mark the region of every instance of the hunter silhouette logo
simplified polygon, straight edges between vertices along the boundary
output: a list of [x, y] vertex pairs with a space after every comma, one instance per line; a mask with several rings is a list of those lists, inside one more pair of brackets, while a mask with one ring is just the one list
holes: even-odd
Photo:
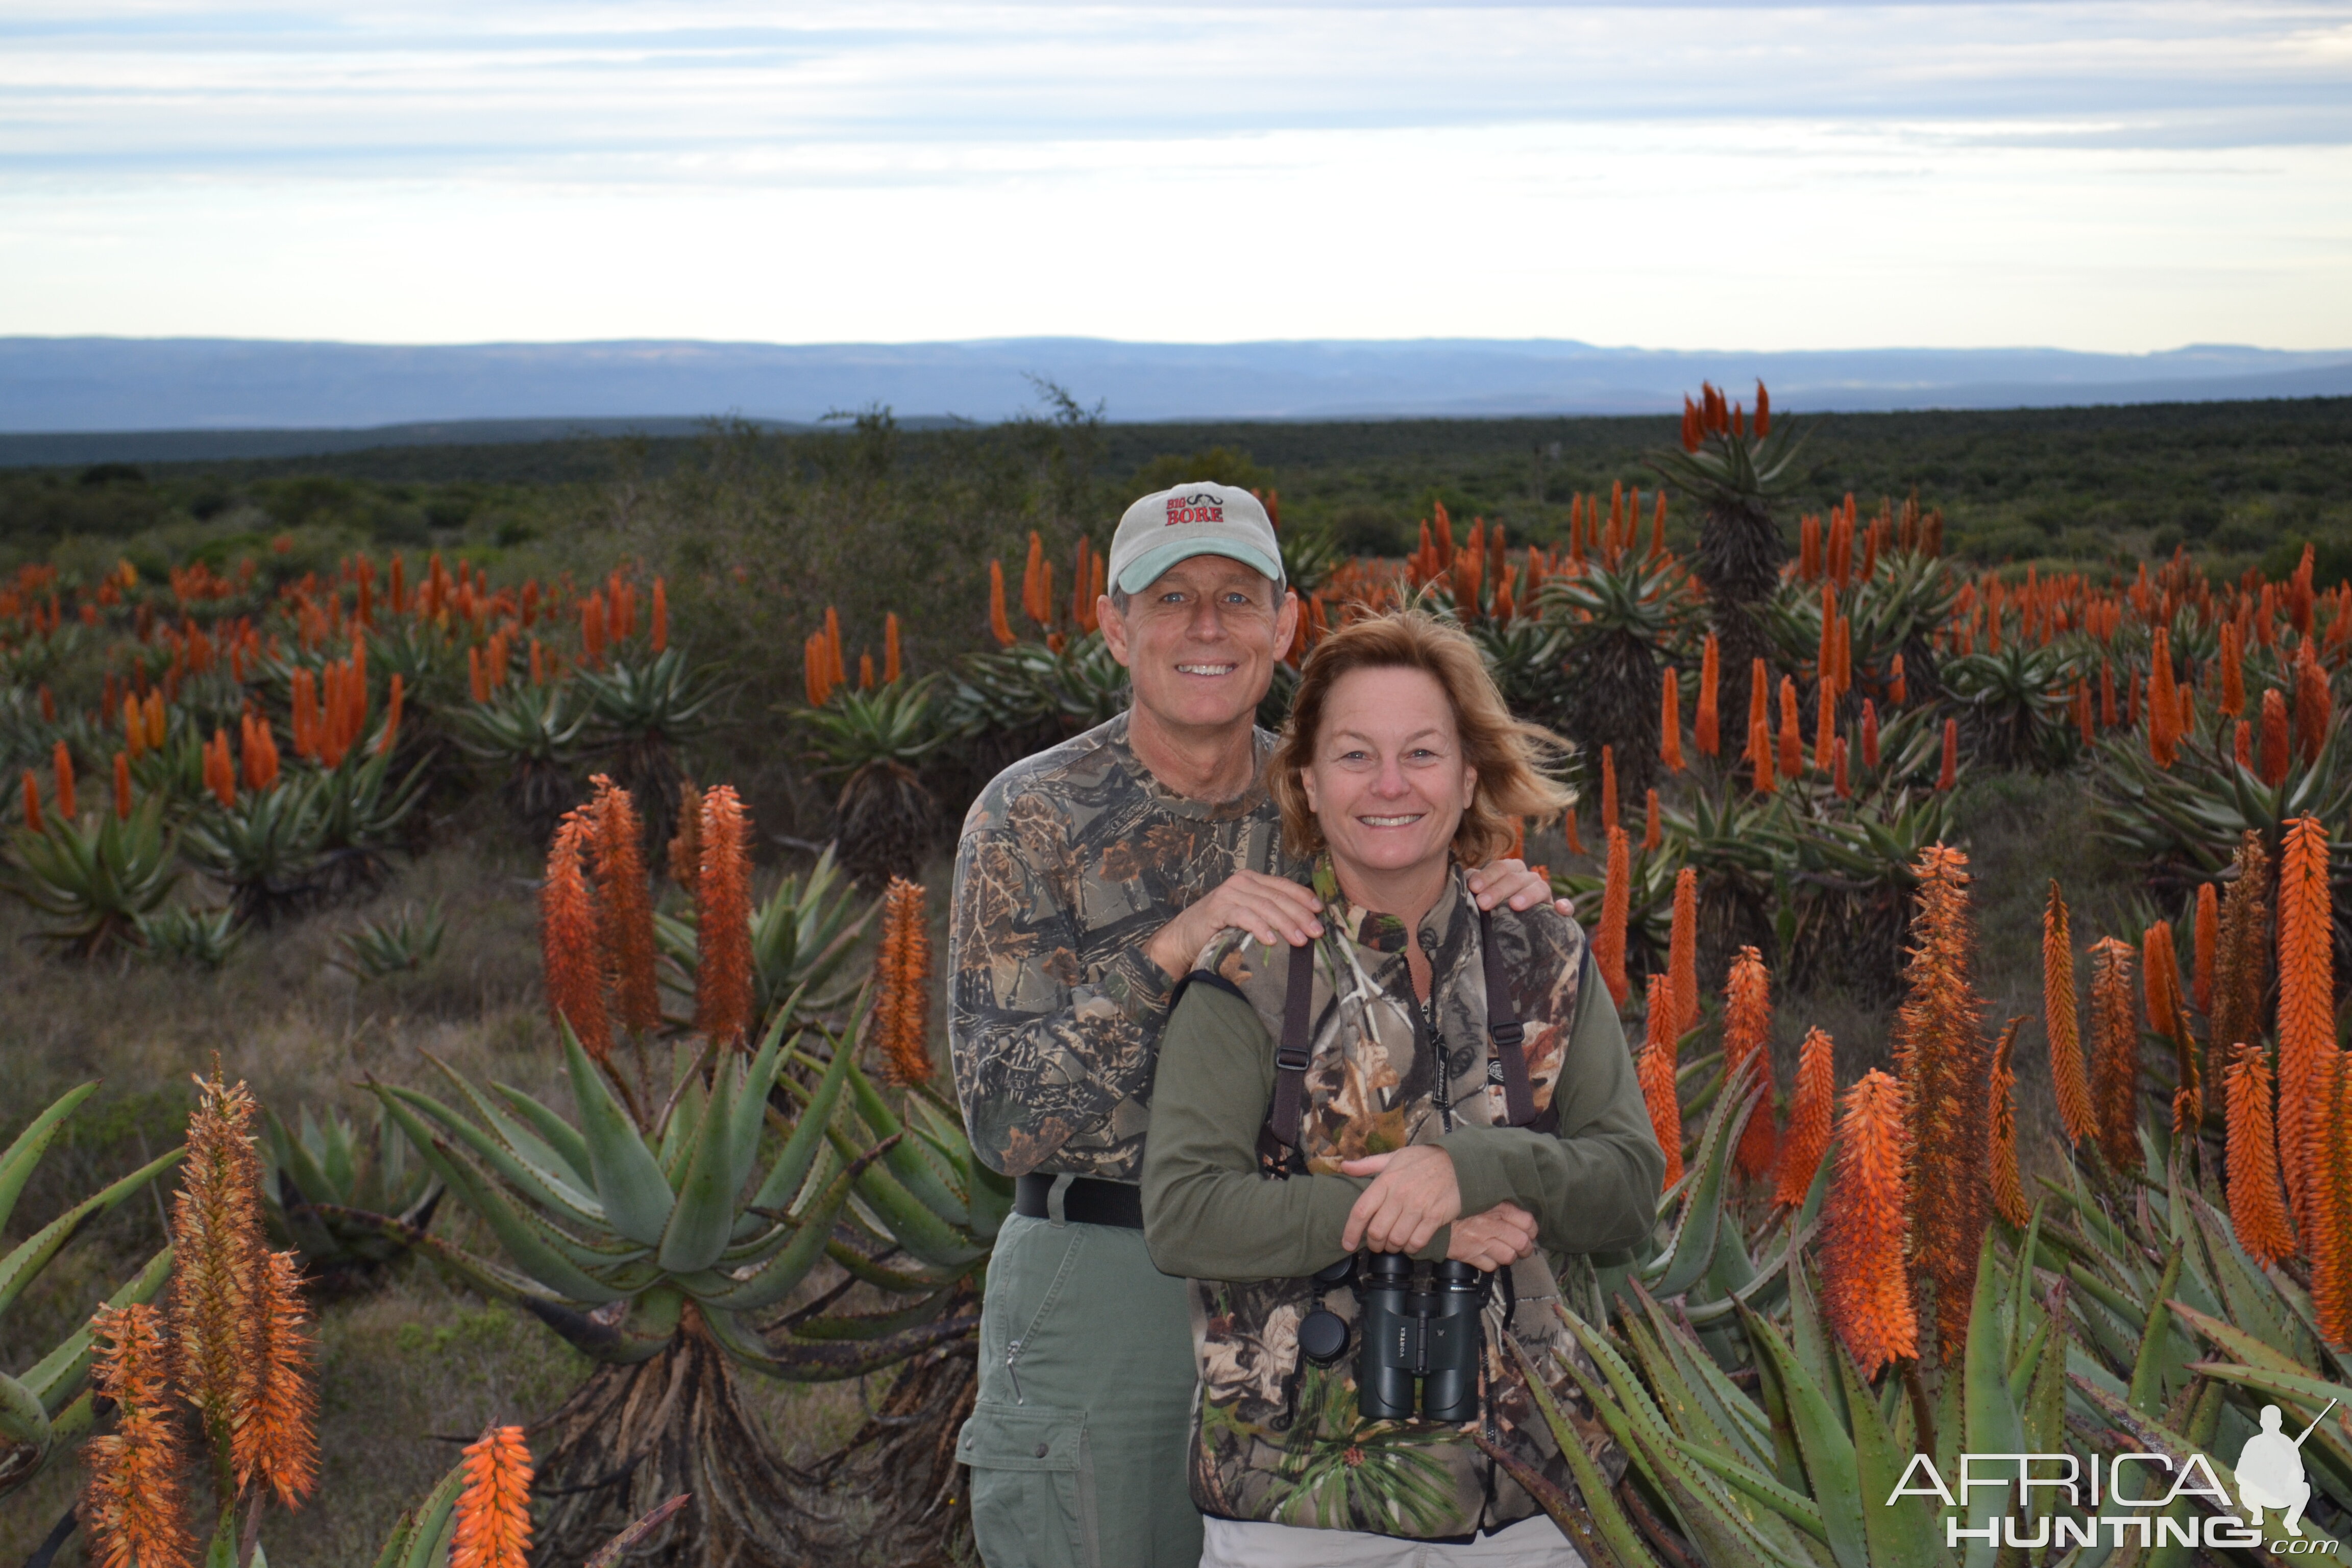
[[2282, 1414], [2277, 1405], [2265, 1405], [2261, 1411], [2261, 1431], [2247, 1440], [2237, 1461], [2236, 1475], [2250, 1525], [2259, 1529], [2264, 1510], [2284, 1510], [2281, 1522], [2292, 1536], [2302, 1536], [2300, 1520], [2312, 1494], [2300, 1447], [2337, 1403], [2332, 1399], [2325, 1411], [2299, 1436], [2289, 1438], [2281, 1431]]
[[1223, 499], [1210, 491], [1186, 496], [1171, 496], [1166, 503], [1166, 526], [1217, 522], [1223, 521]]

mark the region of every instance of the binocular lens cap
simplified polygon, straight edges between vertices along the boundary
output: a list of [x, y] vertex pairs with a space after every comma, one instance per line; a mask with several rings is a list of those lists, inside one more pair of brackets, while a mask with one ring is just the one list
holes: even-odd
[[1330, 1366], [1347, 1355], [1350, 1335], [1348, 1324], [1337, 1314], [1326, 1309], [1318, 1308], [1307, 1313], [1301, 1321], [1298, 1331], [1298, 1342], [1301, 1354], [1318, 1366]]

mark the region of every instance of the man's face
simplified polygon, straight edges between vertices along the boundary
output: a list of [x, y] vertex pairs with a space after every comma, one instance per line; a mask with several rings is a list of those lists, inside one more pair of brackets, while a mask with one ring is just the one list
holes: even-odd
[[1123, 615], [1105, 597], [1100, 603], [1100, 624], [1110, 652], [1130, 671], [1136, 705], [1171, 728], [1200, 730], [1246, 724], [1270, 685], [1274, 665], [1293, 637], [1297, 611], [1296, 597], [1248, 565], [1227, 557], [1204, 554], [1184, 559], [1130, 598]]

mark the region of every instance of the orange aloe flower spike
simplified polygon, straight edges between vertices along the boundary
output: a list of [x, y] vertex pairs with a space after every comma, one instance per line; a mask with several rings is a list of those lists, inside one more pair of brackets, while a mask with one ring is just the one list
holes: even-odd
[[1794, 1209], [1803, 1205], [1830, 1141], [1834, 1106], [1833, 1044], [1826, 1030], [1811, 1028], [1801, 1044], [1794, 1093], [1774, 1175], [1774, 1204]]
[[2330, 1104], [2322, 1095], [2332, 1087], [2322, 1076], [2336, 1050], [2333, 994], [2333, 925], [2326, 835], [2316, 817], [2299, 817], [2288, 823], [2279, 883], [2278, 1097], [2281, 1111], [2277, 1133], [2293, 1217], [2306, 1241], [2314, 1238]]
[[1917, 891], [1904, 974], [1905, 994], [1893, 1027], [1894, 1053], [1906, 1098], [1910, 1140], [1916, 1160], [1912, 1180], [1911, 1235], [1918, 1269], [1934, 1281], [1938, 1339], [1948, 1352], [1963, 1343], [1989, 1204], [1985, 1173], [1990, 1131], [1983, 1122], [1990, 1070], [1979, 1027], [1983, 1007], [1970, 979], [1975, 942], [1965, 855], [1939, 843], [1924, 850], [1916, 866]]
[[58, 812], [62, 820], [69, 824], [76, 820], [78, 813], [74, 768], [69, 749], [62, 739], [54, 743], [52, 756]]
[[612, 1041], [605, 1000], [596, 916], [585, 868], [585, 851], [593, 836], [593, 824], [581, 809], [567, 814], [551, 841], [541, 898], [544, 984], [551, 1017], [568, 1022], [584, 1051], [600, 1062], [609, 1058]]
[[2324, 1175], [2315, 1205], [2315, 1237], [2312, 1292], [2319, 1331], [2339, 1351], [2352, 1350], [2352, 1058], [2340, 1051], [2327, 1060], [2326, 1076], [2332, 1087], [2328, 1106], [2319, 1111], [2325, 1125], [2323, 1147], [2317, 1152]]
[[1840, 1121], [1835, 1170], [1824, 1206], [1822, 1253], [1824, 1314], [1865, 1377], [1874, 1378], [1889, 1363], [1916, 1359], [1918, 1331], [1906, 1269], [1909, 1152], [1901, 1087], [1884, 1071], [1864, 1074], [1845, 1094]]
[[1719, 755], [1718, 689], [1719, 686], [1719, 658], [1717, 639], [1712, 632], [1706, 637], [1703, 645], [1699, 690], [1694, 721], [1694, 743], [1700, 753], [1708, 756]]
[[173, 1271], [171, 1287], [171, 1316], [176, 1352], [175, 1384], [217, 1441], [232, 1433], [238, 1389], [253, 1371], [249, 1327], [262, 1305], [261, 1261], [266, 1256], [259, 1197], [262, 1172], [251, 1132], [257, 1107], [244, 1083], [226, 1084], [215, 1058], [211, 1079], [197, 1079], [198, 1105], [189, 1122], [181, 1191], [175, 1195], [173, 1218]]
[[1617, 828], [1621, 824], [1616, 773], [1613, 762], [1613, 746], [1603, 744], [1601, 762], [1601, 826], [1605, 830]]
[[1643, 1043], [1636, 1060], [1637, 1075], [1654, 1136], [1666, 1160], [1661, 1192], [1684, 1178], [1681, 1117], [1676, 1079], [1676, 1046], [1671, 984], [1667, 975], [1654, 973], [1648, 977]]
[[2045, 1033], [2061, 1122], [2071, 1143], [2097, 1139], [2097, 1123], [2082, 1053], [2068, 911], [2056, 879], [2052, 879], [2043, 918], [2042, 956]]
[[1701, 1015], [1696, 960], [1696, 868], [1684, 866], [1676, 874], [1670, 936], [1667, 973], [1671, 985], [1673, 1034], [1678, 1039], [1699, 1025]]
[[649, 885], [643, 857], [644, 826], [629, 793], [600, 773], [590, 779], [594, 794], [591, 804], [595, 866], [598, 938], [604, 970], [612, 979], [611, 1008], [614, 1022], [635, 1034], [645, 1037], [660, 1028], [661, 1017], [656, 972], [654, 926]]
[[724, 1045], [742, 1040], [751, 1026], [753, 993], [750, 934], [751, 910], [748, 819], [732, 785], [716, 785], [703, 795], [700, 830], [701, 860], [696, 892], [698, 921], [697, 1026], [710, 1039]]
[[1613, 1003], [1622, 1009], [1631, 988], [1625, 967], [1630, 874], [1630, 851], [1623, 829], [1612, 825], [1607, 830], [1607, 858], [1602, 906], [1599, 927], [1592, 938], [1593, 955]]
[[2296, 1248], [2287, 1215], [2277, 1151], [2272, 1076], [2267, 1057], [2260, 1046], [2242, 1042], [2232, 1045], [2224, 1075], [2229, 1209], [2237, 1240], [2257, 1262], [2266, 1266], [2293, 1256]]
[[665, 580], [657, 576], [653, 584], [650, 632], [650, 641], [653, 650], [657, 653], [666, 651], [668, 638], [668, 612]]
[[990, 623], [992, 634], [1002, 647], [1010, 647], [1017, 640], [1007, 616], [1003, 573], [1001, 562], [992, 560], [990, 563]]
[[883, 679], [886, 684], [895, 684], [901, 679], [903, 672], [900, 620], [894, 610], [886, 614], [885, 631], [885, 657]]
[[2091, 1080], [2099, 1149], [2110, 1165], [2121, 1172], [2136, 1169], [2139, 1162], [2137, 1125], [2139, 1055], [2136, 1012], [2131, 1002], [2133, 947], [2115, 938], [2103, 938], [2091, 948], [2093, 973], [2091, 1006]]
[[90, 1377], [96, 1391], [117, 1407], [113, 1432], [90, 1439], [82, 1451], [89, 1479], [77, 1508], [90, 1540], [89, 1559], [106, 1568], [185, 1568], [195, 1561], [196, 1542], [186, 1517], [180, 1425], [171, 1394], [170, 1355], [162, 1310], [150, 1303], [101, 1308], [89, 1322], [96, 1354]]
[[935, 1070], [929, 1047], [929, 1008], [931, 966], [923, 886], [900, 878], [892, 878], [884, 896], [882, 933], [877, 952], [876, 1015], [887, 1074], [892, 1083], [910, 1087], [930, 1081]]
[[1674, 773], [1683, 771], [1685, 763], [1682, 748], [1678, 672], [1670, 667], [1664, 671], [1662, 682], [1660, 753], [1662, 764]]
[[1777, 1145], [1770, 1093], [1769, 1033], [1770, 1026], [1769, 973], [1756, 947], [1747, 946], [1735, 957], [1726, 982], [1724, 1025], [1724, 1068], [1727, 1083], [1741, 1082], [1743, 1074], [1752, 1069], [1766, 1087], [1765, 1096], [1745, 1127], [1736, 1158], [1740, 1173], [1754, 1179], [1769, 1171]]
[[2004, 1030], [1994, 1050], [1990, 1088], [1989, 1125], [1990, 1130], [1989, 1174], [1991, 1198], [1996, 1210], [2011, 1225], [2023, 1226], [2031, 1219], [2031, 1208], [2024, 1196], [2018, 1164], [2016, 1139], [2015, 1075], [2012, 1063], [2014, 1041], [2022, 1018], [2013, 1018]]
[[533, 1471], [520, 1426], [488, 1427], [479, 1438], [462, 1451], [467, 1480], [456, 1505], [456, 1523], [449, 1568], [527, 1568], [530, 1535], [530, 1490]]
[[1793, 781], [1801, 775], [1805, 767], [1797, 692], [1793, 677], [1783, 676], [1779, 695], [1780, 716], [1779, 768], [1782, 776]]
[[232, 1461], [240, 1488], [256, 1487], [270, 1491], [282, 1508], [294, 1509], [315, 1487], [318, 1454], [313, 1426], [315, 1407], [308, 1364], [313, 1342], [306, 1330], [299, 1260], [292, 1251], [264, 1254], [257, 1272], [256, 1300], [247, 1328], [248, 1356], [236, 1391], [232, 1435]]

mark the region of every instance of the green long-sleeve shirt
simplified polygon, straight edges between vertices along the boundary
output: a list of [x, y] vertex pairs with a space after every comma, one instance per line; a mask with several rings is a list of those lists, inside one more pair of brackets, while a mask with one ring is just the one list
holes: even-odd
[[[1143, 1202], [1149, 1247], [1160, 1269], [1196, 1278], [1239, 1280], [1307, 1276], [1339, 1258], [1347, 1215], [1370, 1179], [1322, 1173], [1272, 1181], [1258, 1174], [1255, 1141], [1275, 1089], [1274, 1041], [1257, 1012], [1244, 1001], [1204, 984], [1188, 987], [1163, 1036], [1154, 1089], [1154, 1114], [1143, 1167]], [[1553, 1254], [1601, 1252], [1631, 1247], [1649, 1233], [1664, 1168], [1615, 1008], [1586, 957], [1574, 1016], [1553, 1091], [1560, 1114], [1558, 1134], [1463, 1121], [1430, 1138], [1452, 1156], [1465, 1215], [1513, 1201], [1538, 1218], [1539, 1245]], [[1442, 1228], [1418, 1257], [1444, 1258], [1451, 1228]], [[1483, 1010], [1468, 1021], [1480, 1030], [1478, 1061], [1484, 1061]]]

